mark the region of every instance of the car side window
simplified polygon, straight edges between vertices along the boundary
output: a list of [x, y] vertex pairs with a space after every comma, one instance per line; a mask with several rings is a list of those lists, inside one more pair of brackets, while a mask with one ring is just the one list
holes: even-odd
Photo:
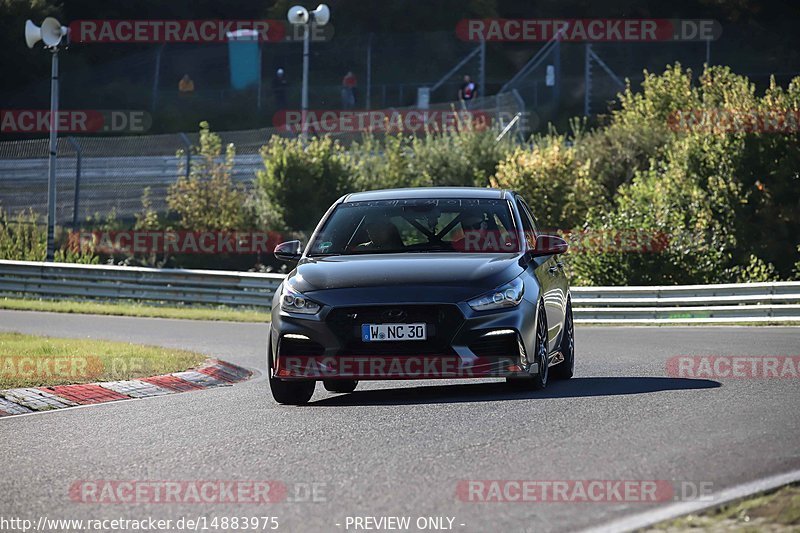
[[539, 230], [536, 219], [533, 215], [528, 205], [524, 200], [520, 199], [520, 202], [523, 208], [525, 213], [529, 219], [534, 229], [534, 233], [538, 236]]
[[533, 248], [535, 245], [536, 234], [535, 227], [533, 220], [525, 206], [524, 202], [519, 198], [517, 198], [517, 205], [520, 213], [525, 239], [529, 248]]

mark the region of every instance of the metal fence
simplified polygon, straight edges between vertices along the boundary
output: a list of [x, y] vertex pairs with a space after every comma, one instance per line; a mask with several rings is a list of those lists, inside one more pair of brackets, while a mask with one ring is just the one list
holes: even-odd
[[[265, 309], [270, 307], [272, 296], [284, 276], [279, 274], [143, 268], [102, 265], [86, 265], [13, 261], [0, 261], [0, 297], [17, 297], [62, 300], [141, 301], [153, 304], [188, 305], [217, 305]], [[576, 323], [590, 324], [595, 323], [629, 324], [759, 322], [800, 322], [800, 281], [762, 283], [679, 286], [605, 287], [572, 287], [572, 300]]]
[[[797, 57], [785, 58], [753, 54], [747, 47], [753, 29], [726, 25], [718, 42], [595, 43], [487, 43], [483, 46], [457, 39], [455, 30], [394, 34], [337, 35], [328, 42], [312, 43], [311, 109], [339, 109], [341, 76], [351, 69], [358, 77], [357, 109], [413, 106], [420, 87], [436, 88], [430, 95], [434, 107], [449, 107], [465, 73], [479, 82], [479, 95], [496, 95], [472, 106], [503, 110], [508, 116], [524, 110], [529, 113], [520, 125], [533, 130], [543, 130], [552, 119], [564, 127], [566, 116], [604, 114], [624, 80], [641, 81], [644, 68], [657, 73], [675, 61], [698, 72], [705, 63], [730, 65], [734, 71], [750, 76], [760, 89], [768, 83], [771, 71], [784, 86], [800, 69]], [[257, 153], [273, 134], [285, 134], [272, 126], [276, 104], [269, 81], [276, 67], [285, 68], [289, 81], [287, 107], [299, 108], [301, 44], [283, 41], [263, 49], [259, 89], [233, 91], [230, 81], [227, 44], [180, 44], [145, 47], [98, 65], [84, 60], [81, 55], [90, 53], [77, 45], [62, 57], [62, 109], [142, 109], [153, 114], [154, 131], [175, 131], [208, 119], [213, 130], [248, 127], [256, 129], [221, 132], [224, 143], [234, 143], [237, 153], [234, 178], [247, 185], [262, 164]], [[197, 132], [117, 137], [85, 135], [59, 139], [56, 218], [60, 224], [79, 223], [89, 216], [114, 214], [127, 220], [140, 210], [143, 189], [150, 186], [153, 209], [164, 212], [167, 187], [175, 181], [182, 163], [175, 154], [197, 143]], [[43, 214], [47, 209], [47, 139], [25, 139], [0, 143], [0, 208], [13, 213], [29, 208]], [[44, 72], [41, 81], [12, 94], [2, 94], [4, 108], [47, 108], [49, 85]], [[187, 72], [196, 81], [196, 93], [187, 98], [178, 95], [178, 81]]]
[[[277, 108], [270, 81], [279, 67], [285, 71], [287, 105], [294, 109], [300, 108], [302, 41], [260, 43], [261, 84], [246, 91], [234, 90], [230, 81], [230, 52], [228, 43], [163, 43], [140, 44], [133, 53], [123, 45], [74, 44], [61, 56], [63, 104], [72, 108], [115, 109], [143, 109], [161, 118], [154, 126], [175, 121], [174, 113], [160, 113], [169, 110], [178, 110], [195, 117], [200, 110], [213, 115], [217, 108], [229, 112], [244, 110], [249, 114], [247, 125], [267, 126]], [[430, 85], [461, 60], [476, 44], [457, 39], [454, 31], [438, 31], [399, 33], [369, 33], [346, 35], [336, 31], [334, 18], [332, 37], [318, 41], [313, 38], [311, 45], [309, 97], [312, 105], [327, 109], [341, 105], [341, 81], [346, 72], [351, 71], [357, 76], [358, 96], [357, 107], [364, 108], [369, 99], [371, 109], [413, 105], [417, 87]], [[49, 81], [44, 80], [22, 90], [0, 95], [8, 107], [29, 107], [32, 93], [38, 98], [48, 95]], [[455, 99], [463, 74], [468, 73], [477, 79], [478, 63], [471, 62], [445, 82], [432, 96], [437, 103]], [[483, 94], [494, 94], [506, 77], [500, 66], [489, 65], [489, 74], [485, 81], [489, 89]], [[190, 99], [178, 93], [179, 80], [187, 73], [194, 82], [195, 89]], [[85, 59], [116, 48], [118, 53], [102, 63]]]
[[[184, 43], [140, 45], [134, 53], [124, 49], [125, 45], [74, 45], [62, 57], [62, 108], [131, 109], [147, 110], [154, 115], [154, 132], [174, 131], [205, 119], [218, 129], [268, 127], [278, 105], [270, 84], [276, 69], [283, 68], [287, 78], [287, 105], [296, 110], [300, 104], [300, 65], [302, 45], [297, 42], [272, 42], [261, 46], [259, 85], [243, 91], [231, 88], [228, 43]], [[641, 81], [644, 68], [655, 73], [676, 62], [699, 73], [705, 63], [727, 65], [763, 85], [774, 72], [782, 84], [800, 71], [797, 55], [769, 53], [770, 47], [785, 46], [782, 31], [725, 22], [720, 39], [712, 42], [597, 42], [591, 45], [594, 55], [587, 68], [587, 44], [580, 42], [565, 42], [548, 53], [547, 42], [488, 42], [482, 62], [476, 56], [440, 83], [432, 95], [432, 101], [442, 102], [454, 99], [464, 73], [484, 82], [478, 87], [481, 95], [497, 94], [512, 78], [531, 111], [541, 115], [545, 121], [565, 113], [581, 114], [587, 96], [590, 113], [605, 113], [620, 85], [613, 79]], [[311, 43], [310, 103], [320, 108], [338, 108], [342, 76], [352, 70], [358, 78], [358, 108], [400, 107], [413, 105], [419, 87], [430, 87], [475, 48], [477, 43], [460, 40], [455, 27], [438, 31], [347, 34], [335, 31], [328, 41]], [[35, 84], [0, 94], [5, 108], [46, 107], [49, 90], [46, 70]], [[178, 84], [185, 73], [195, 81], [195, 93], [189, 98], [179, 95]], [[556, 67], [557, 75], [553, 84], [547, 83], [547, 66]], [[109, 58], [104, 61], [86, 60], [94, 57]], [[117, 52], [105, 56], [106, 49]]]
[[[88, 136], [60, 138], [58, 145], [56, 218], [59, 224], [74, 225], [96, 215], [104, 217], [113, 211], [119, 219], [129, 219], [142, 210], [141, 200], [144, 189], [149, 186], [152, 208], [159, 212], [165, 212], [168, 187], [175, 182], [179, 174], [190, 167], [193, 147], [199, 143], [199, 133], [171, 134], [122, 137], [96, 137]], [[29, 209], [44, 214], [47, 208], [48, 139], [0, 142], [0, 208], [12, 214]], [[273, 135], [287, 136], [296, 135], [278, 128], [264, 128], [251, 130], [219, 132], [223, 145], [233, 144], [236, 150], [233, 178], [248, 189], [257, 171], [264, 168], [259, 152]], [[509, 92], [497, 96], [478, 98], [471, 105], [472, 109], [485, 111], [499, 129], [525, 108], [517, 93]], [[348, 143], [361, 138], [362, 132], [333, 133], [340, 142]], [[457, 103], [448, 102], [428, 106], [431, 111], [458, 109]], [[310, 131], [317, 129], [312, 122]]]
[[582, 287], [572, 287], [575, 321], [582, 323], [714, 323], [737, 322], [800, 322], [800, 282], [770, 282], [766, 283], [725, 284], [677, 286]]
[[123, 300], [179, 305], [224, 305], [234, 307], [264, 307], [270, 305], [271, 298], [282, 279], [282, 275], [270, 274], [197, 270], [163, 269], [101, 265], [84, 265], [61, 263], [44, 263], [17, 261], [0, 261], [0, 295], [8, 297], [30, 297], [43, 299], [116, 301]]

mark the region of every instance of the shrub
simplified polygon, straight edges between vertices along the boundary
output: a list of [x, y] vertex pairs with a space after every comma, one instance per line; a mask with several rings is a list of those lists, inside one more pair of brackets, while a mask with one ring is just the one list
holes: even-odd
[[392, 188], [422, 186], [426, 185], [424, 178], [418, 173], [411, 163], [413, 157], [411, 153], [410, 138], [399, 135], [387, 135], [382, 139], [372, 135], [364, 135], [362, 142], [354, 142], [349, 151], [350, 158], [353, 174], [353, 189], [359, 191]]
[[578, 160], [576, 149], [568, 145], [566, 137], [562, 135], [552, 134], [535, 140], [532, 148], [518, 148], [499, 164], [496, 172], [491, 181], [491, 186], [515, 190], [529, 201], [540, 226], [549, 228], [570, 229], [582, 225], [589, 209], [605, 203], [604, 189], [590, 175], [590, 162]]
[[25, 212], [20, 212], [11, 220], [5, 211], [0, 210], [0, 258], [8, 260], [39, 261], [44, 260], [46, 253], [46, 228], [40, 224], [40, 217], [32, 210]]
[[265, 168], [257, 172], [255, 182], [257, 214], [261, 226], [273, 229], [289, 229], [305, 231], [313, 230], [319, 219], [333, 202], [351, 189], [351, 167], [349, 158], [340, 144], [328, 137], [312, 138], [304, 145], [300, 139], [289, 139], [273, 136], [267, 145], [262, 148], [261, 153]]
[[492, 130], [477, 131], [467, 128], [463, 131], [448, 130], [442, 133], [430, 132], [422, 136], [410, 138], [409, 162], [413, 175], [419, 176], [421, 183], [426, 186], [487, 186], [499, 163], [507, 154], [511, 147], [509, 139], [499, 142], [495, 141], [496, 133]]
[[[588, 249], [572, 257], [571, 264], [577, 283], [603, 285], [697, 283], [723, 281], [723, 273], [731, 264], [736, 243], [735, 220], [743, 199], [740, 186], [726, 178], [735, 157], [723, 146], [730, 144], [719, 138], [718, 148], [697, 151], [696, 139], [686, 138], [672, 146], [665, 161], [655, 162], [652, 169], [637, 173], [631, 184], [622, 185], [618, 191], [615, 209], [607, 213], [592, 212], [586, 224], [593, 231], [643, 230], [654, 235], [667, 235], [666, 248], [658, 253], [610, 252]], [[716, 161], [716, 169], [711, 173], [709, 160]]]
[[163, 225], [158, 213], [152, 206], [152, 201], [150, 196], [151, 192], [151, 188], [149, 186], [144, 188], [141, 200], [142, 208], [140, 212], [135, 214], [135, 219], [134, 230], [154, 230], [161, 229]]
[[775, 268], [771, 263], [767, 263], [755, 255], [751, 255], [748, 265], [736, 265], [730, 270], [729, 274], [734, 281], [739, 283], [760, 282], [766, 282], [777, 281], [780, 279]]
[[[694, 84], [691, 72], [674, 65], [660, 75], [646, 73], [641, 92], [634, 93], [629, 86], [619, 97], [619, 108], [609, 115], [605, 124], [588, 133], [575, 126], [569, 139], [552, 133], [536, 142], [531, 154], [517, 153], [517, 160], [503, 163], [495, 176], [528, 193], [535, 208], [567, 225], [578, 224], [591, 233], [610, 234], [633, 229], [668, 236], [666, 248], [659, 253], [610, 252], [606, 250], [578, 250], [569, 261], [576, 284], [626, 284], [699, 283], [770, 279], [790, 275], [797, 257], [795, 236], [800, 229], [800, 191], [796, 169], [800, 161], [800, 145], [795, 134], [731, 131], [711, 119], [689, 130], [670, 129], [670, 119], [676, 111], [735, 112], [791, 112], [800, 106], [800, 79], [792, 81], [786, 91], [773, 84], [760, 98], [747, 78], [734, 74], [726, 67], [708, 67]], [[554, 203], [548, 197], [553, 193], [562, 199]], [[581, 199], [583, 204], [573, 208], [574, 199]]]
[[[232, 176], [235, 152], [234, 146], [230, 144], [225, 148], [224, 153], [220, 137], [211, 131], [207, 122], [201, 122], [199, 146], [192, 148], [194, 155], [191, 159], [189, 177], [185, 176], [185, 168], [179, 168], [179, 179], [169, 188], [167, 199], [168, 207], [179, 214], [181, 228], [197, 231], [210, 230], [227, 230], [244, 229], [252, 225], [252, 217], [246, 202], [247, 197], [242, 186], [233, 182]], [[184, 161], [184, 153], [178, 152], [178, 159]]]
[[[796, 280], [800, 281], [800, 260], [798, 260], [794, 265], [794, 275]], [[800, 245], [798, 245], [796, 249], [796, 250], [799, 256], [800, 254]]]
[[[46, 257], [47, 237], [46, 225], [41, 224], [41, 217], [32, 210], [20, 212], [12, 220], [6, 212], [0, 209], [0, 259], [9, 260], [34, 261], [44, 261]], [[56, 227], [56, 248], [54, 252], [54, 262], [93, 264], [99, 263], [99, 258], [90, 244], [78, 244], [68, 241], [61, 243], [63, 235], [60, 228]]]
[[487, 186], [500, 161], [504, 159], [513, 147], [509, 138], [498, 142], [494, 139], [496, 134], [493, 130], [474, 130], [467, 126], [458, 131], [450, 130], [443, 132], [429, 131], [420, 136], [389, 134], [382, 138], [367, 134], [360, 143], [354, 143], [350, 150], [354, 175], [354, 189], [359, 190], [371, 190], [385, 188], [439, 186]]
[[579, 161], [590, 162], [593, 179], [606, 189], [608, 198], [612, 198], [620, 185], [631, 182], [636, 173], [650, 168], [651, 161], [661, 159], [675, 134], [668, 127], [669, 114], [678, 109], [697, 109], [700, 104], [698, 95], [692, 91], [691, 71], [683, 71], [678, 64], [667, 68], [663, 74], [658, 75], [645, 71], [641, 89], [635, 92], [628, 81], [624, 91], [618, 95], [619, 105], [606, 119], [604, 125], [590, 132], [585, 132], [573, 122], [575, 133], [575, 147]]

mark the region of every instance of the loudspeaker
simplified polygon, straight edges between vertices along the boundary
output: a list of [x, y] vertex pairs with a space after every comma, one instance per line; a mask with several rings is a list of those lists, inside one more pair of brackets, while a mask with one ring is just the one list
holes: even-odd
[[306, 24], [308, 20], [309, 16], [308, 10], [301, 6], [294, 6], [289, 9], [287, 17], [289, 22], [292, 24]]
[[25, 37], [28, 48], [32, 48], [41, 38], [41, 31], [39, 27], [34, 24], [31, 20], [27, 20], [25, 28]]
[[330, 18], [330, 10], [328, 6], [324, 4], [320, 4], [312, 13], [314, 16], [314, 21], [317, 26], [325, 26], [329, 22]]
[[26, 20], [25, 33], [25, 37], [28, 47], [31, 48], [40, 40], [44, 43], [45, 47], [50, 47], [57, 46], [68, 31], [67, 27], [61, 26], [59, 21], [52, 17], [47, 17], [43, 22], [41, 27], [36, 26], [31, 20]]

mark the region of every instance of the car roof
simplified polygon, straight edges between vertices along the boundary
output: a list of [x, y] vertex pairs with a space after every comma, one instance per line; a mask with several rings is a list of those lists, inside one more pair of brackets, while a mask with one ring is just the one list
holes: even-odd
[[378, 190], [354, 193], [348, 195], [343, 198], [343, 203], [358, 201], [405, 199], [453, 198], [472, 199], [510, 199], [513, 195], [510, 191], [492, 188], [468, 187], [418, 187], [414, 188], [402, 188]]

